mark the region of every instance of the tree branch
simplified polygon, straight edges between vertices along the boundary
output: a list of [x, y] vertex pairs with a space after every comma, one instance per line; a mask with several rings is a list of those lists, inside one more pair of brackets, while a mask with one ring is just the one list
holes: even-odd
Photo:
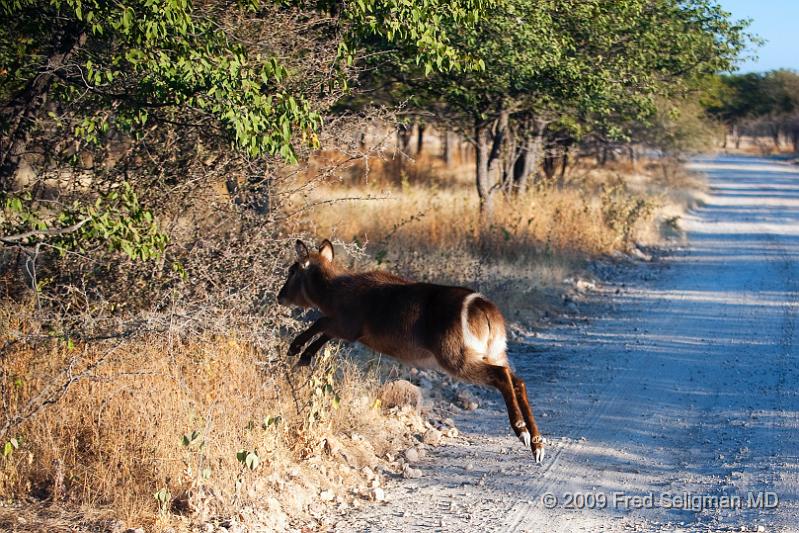
[[20, 241], [35, 236], [56, 236], [74, 232], [76, 231], [91, 220], [91, 218], [85, 218], [74, 224], [63, 228], [52, 228], [41, 230], [31, 230], [26, 232], [13, 235], [5, 236], [0, 237], [0, 242], [8, 246], [14, 246], [19, 245]]

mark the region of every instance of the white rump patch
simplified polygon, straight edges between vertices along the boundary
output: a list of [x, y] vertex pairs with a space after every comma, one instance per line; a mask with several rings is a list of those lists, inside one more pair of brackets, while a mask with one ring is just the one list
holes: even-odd
[[504, 329], [497, 331], [491, 331], [494, 335], [489, 344], [489, 338], [478, 338], [470, 328], [468, 318], [469, 308], [475, 299], [485, 299], [481, 294], [476, 292], [466, 296], [463, 301], [461, 315], [463, 339], [465, 347], [477, 354], [481, 355], [486, 360], [492, 364], [503, 365], [506, 361], [505, 355], [506, 347], [506, 339]]
[[506, 352], [507, 348], [506, 337], [504, 329], [501, 331], [496, 332], [494, 337], [489, 345], [486, 358], [494, 364], [502, 366], [507, 364]]
[[475, 292], [465, 297], [462, 306], [461, 316], [463, 339], [464, 345], [469, 349], [478, 354], [487, 355], [487, 339], [480, 339], [473, 333], [469, 327], [468, 316], [469, 307], [474, 300], [483, 297], [480, 293]]

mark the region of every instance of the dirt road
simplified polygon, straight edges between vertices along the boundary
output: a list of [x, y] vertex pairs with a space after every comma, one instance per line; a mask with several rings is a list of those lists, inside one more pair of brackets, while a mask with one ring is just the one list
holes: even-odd
[[799, 531], [799, 384], [795, 343], [799, 277], [799, 167], [754, 158], [718, 158], [696, 161], [695, 168], [708, 174], [711, 187], [709, 202], [682, 221], [689, 241], [654, 264], [632, 269], [598, 292], [587, 323], [553, 328], [526, 344], [511, 345], [513, 364], [526, 379], [536, 413], [549, 444], [547, 459], [536, 467], [529, 452], [508, 432], [506, 415], [499, 402], [456, 420], [463, 435], [456, 445], [434, 450], [421, 465], [422, 478], [389, 484], [384, 505], [373, 505], [339, 522], [338, 531], [617, 531], [621, 530], [732, 531]]

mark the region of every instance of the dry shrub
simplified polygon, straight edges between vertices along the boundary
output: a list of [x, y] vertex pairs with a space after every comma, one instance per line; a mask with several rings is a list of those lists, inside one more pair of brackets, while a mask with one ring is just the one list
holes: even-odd
[[[369, 183], [355, 184], [351, 182], [318, 187], [304, 196], [300, 202], [316, 205], [303, 225], [309, 232], [321, 235], [334, 235], [346, 241], [369, 242], [380, 258], [394, 250], [424, 249], [473, 252], [479, 248], [484, 258], [510, 261], [542, 255], [597, 255], [623, 249], [636, 237], [631, 228], [622, 229], [603, 211], [602, 190], [613, 188], [614, 203], [629, 202], [632, 207], [642, 201], [652, 203], [652, 191], [637, 192], [626, 187], [621, 172], [608, 172], [603, 176], [583, 176], [577, 186], [560, 187], [543, 183], [525, 194], [498, 197], [491, 226], [480, 233], [478, 226], [478, 200], [471, 181], [462, 177], [455, 181], [446, 175], [429, 182], [407, 181], [397, 184], [393, 173], [375, 163], [368, 172]], [[652, 221], [644, 211], [630, 223], [643, 226]], [[420, 162], [422, 168], [435, 169], [426, 162]], [[366, 171], [359, 166], [357, 172]]]
[[382, 407], [387, 408], [399, 407], [400, 408], [408, 406], [414, 409], [420, 409], [422, 401], [422, 394], [420, 388], [406, 380], [396, 380], [385, 384], [380, 388], [379, 397]]
[[[3, 385], [11, 385], [4, 397], [9, 412], [16, 412], [41, 391], [63, 379], [62, 369], [69, 368], [74, 376], [91, 366], [93, 370], [71, 385], [64, 396], [14, 428], [19, 447], [0, 461], [0, 493], [5, 497], [20, 496], [114, 510], [114, 515], [131, 525], [153, 521], [161, 505], [154, 495], [164, 489], [163, 511], [192, 516], [195, 520], [227, 515], [243, 508], [275, 508], [274, 499], [294, 517], [316, 498], [320, 486], [344, 494], [351, 484], [334, 469], [314, 468], [299, 459], [319, 456], [325, 436], [359, 433], [373, 456], [400, 445], [392, 440], [402, 439], [402, 425], [393, 433], [385, 429], [393, 427], [374, 405], [375, 377], [366, 377], [352, 364], [337, 365], [335, 349], [328, 349], [313, 372], [276, 373], [274, 365], [264, 372], [259, 351], [234, 337], [208, 336], [186, 341], [166, 335], [152, 335], [121, 342], [71, 345], [55, 341], [36, 346], [26, 345], [7, 354], [3, 362]], [[283, 491], [286, 470], [302, 468], [293, 491]], [[246, 453], [256, 453], [259, 463], [253, 470], [240, 459], [250, 460]], [[330, 376], [333, 388], [321, 392], [314, 390]]]
[[[597, 197], [574, 189], [542, 188], [511, 199], [498, 199], [492, 225], [481, 234], [478, 230], [477, 198], [473, 190], [415, 186], [409, 186], [400, 191], [379, 191], [366, 187], [338, 187], [313, 191], [321, 198], [338, 198], [342, 201], [316, 207], [305, 223], [306, 232], [365, 244], [375, 261], [370, 266], [385, 267], [413, 278], [474, 286], [486, 292], [510, 297], [519, 296], [524, 300], [538, 289], [555, 286], [586, 257], [608, 253], [628, 247], [639, 226], [652, 222], [646, 209], [636, 209], [640, 198], [628, 193], [614, 195], [614, 212]], [[370, 196], [369, 200], [343, 200], [347, 198]], [[630, 208], [620, 213], [628, 200]]]

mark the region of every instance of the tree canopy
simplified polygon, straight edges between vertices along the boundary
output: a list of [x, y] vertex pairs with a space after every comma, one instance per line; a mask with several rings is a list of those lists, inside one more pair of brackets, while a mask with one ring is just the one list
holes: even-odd
[[[40, 176], [73, 165], [87, 153], [104, 151], [103, 160], [113, 160], [112, 152], [140, 150], [122, 169], [111, 163], [96, 169], [91, 181], [114, 186], [135, 176], [179, 176], [180, 171], [163, 169], [171, 160], [178, 166], [195, 157], [226, 157], [237, 152], [256, 196], [263, 199], [270, 193], [263, 187], [270, 165], [296, 163], [300, 154], [319, 146], [319, 133], [325, 119], [378, 98], [390, 102], [409, 101], [413, 111], [435, 116], [442, 125], [460, 131], [477, 147], [476, 186], [486, 211], [496, 190], [523, 189], [538, 167], [546, 146], [588, 138], [621, 139], [658, 114], [658, 103], [687, 94], [700, 78], [734, 68], [736, 58], [748, 39], [745, 22], [736, 22], [712, 0], [430, 0], [420, 1], [396, 0], [241, 2], [173, 0], [132, 0], [114, 3], [80, 0], [1, 0], [0, 11], [8, 22], [0, 30], [0, 97], [5, 102], [0, 117], [0, 179], [4, 194], [12, 193], [24, 159]], [[30, 205], [29, 216], [6, 217], [6, 225], [17, 234], [32, 229], [21, 221], [38, 219], [39, 229], [50, 228], [64, 213]], [[773, 107], [794, 105], [772, 89], [766, 90]], [[755, 111], [724, 109], [720, 115]], [[259, 210], [267, 209], [264, 199], [256, 201]], [[162, 149], [167, 158], [151, 156]]]
[[[514, 179], [521, 187], [538, 161], [519, 166], [516, 161], [533, 153], [539, 159], [547, 125], [568, 141], [594, 133], [610, 139], [629, 136], [632, 125], [656, 118], [658, 102], [687, 94], [697, 79], [734, 68], [736, 58], [748, 40], [744, 22], [734, 22], [714, 1], [642, 0], [604, 1], [509, 0], [497, 3], [489, 17], [479, 18], [473, 26], [453, 26], [446, 29], [451, 43], [466, 56], [477, 58], [480, 69], [439, 70], [432, 72], [418, 66], [414, 58], [384, 42], [377, 43], [382, 53], [373, 60], [382, 84], [388, 82], [389, 97], [395, 101], [409, 101], [421, 111], [432, 110], [446, 123], [465, 133], [477, 145], [477, 189], [483, 206], [490, 206], [492, 192], [501, 185], [500, 171], [503, 167], [506, 180], [512, 167], [525, 169]], [[366, 84], [375, 83], [376, 75], [370, 71]]]

